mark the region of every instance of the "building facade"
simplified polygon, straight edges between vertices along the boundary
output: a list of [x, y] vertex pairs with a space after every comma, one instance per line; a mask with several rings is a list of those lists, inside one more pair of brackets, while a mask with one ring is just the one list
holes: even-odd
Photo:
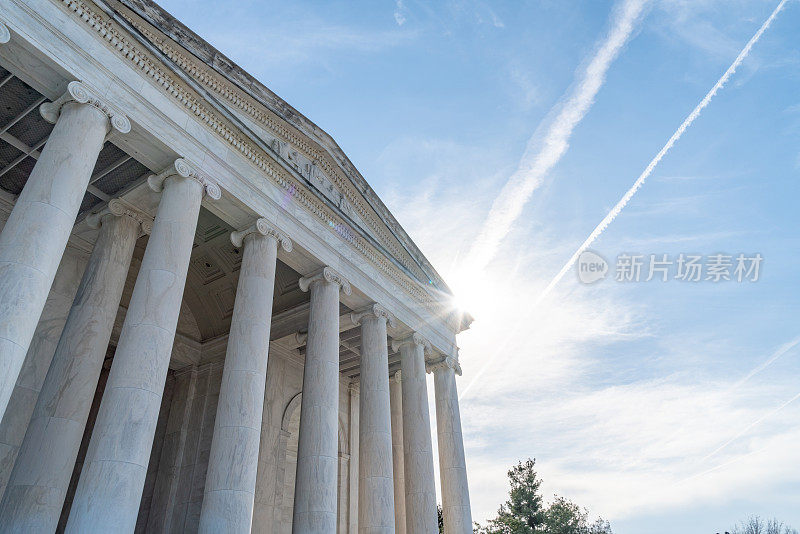
[[[330, 136], [149, 0], [0, 0], [0, 327], [0, 532], [407, 533], [438, 533], [431, 418], [435, 416], [444, 529], [449, 534], [473, 532], [456, 383], [460, 370], [456, 337], [472, 320], [453, 308], [451, 291]], [[429, 408], [426, 373], [433, 373], [435, 408]]]

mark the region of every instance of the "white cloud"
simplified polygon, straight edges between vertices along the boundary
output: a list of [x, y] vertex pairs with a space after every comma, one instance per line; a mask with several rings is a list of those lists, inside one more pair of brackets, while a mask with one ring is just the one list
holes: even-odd
[[609, 33], [601, 42], [596, 52], [585, 68], [580, 71], [574, 88], [564, 102], [552, 110], [552, 120], [542, 125], [530, 140], [527, 148], [520, 161], [518, 169], [511, 177], [495, 200], [482, 229], [469, 253], [466, 268], [478, 272], [492, 260], [501, 242], [511, 230], [534, 190], [540, 186], [547, 175], [567, 151], [572, 133], [591, 107], [600, 89], [605, 81], [606, 73], [632, 34], [646, 4], [646, 0], [623, 0], [616, 10]]
[[406, 21], [405, 11], [406, 9], [403, 0], [396, 0], [396, 8], [393, 14], [395, 20], [398, 26], [402, 26]]
[[[798, 473], [784, 468], [800, 460], [795, 444], [800, 435], [794, 423], [800, 415], [800, 405], [793, 402], [778, 412], [774, 410], [798, 392], [788, 376], [771, 374], [765, 381], [766, 368], [789, 364], [797, 357], [795, 339], [766, 348], [754, 371], [720, 379], [698, 372], [698, 355], [718, 356], [738, 349], [710, 332], [691, 339], [677, 331], [666, 336], [656, 328], [660, 312], [627, 297], [613, 285], [583, 286], [569, 277], [538, 309], [529, 306], [573, 247], [535, 216], [505, 239], [501, 252], [479, 277], [461, 283], [471, 291], [477, 321], [459, 337], [464, 375], [458, 382], [461, 393], [486, 361], [489, 368], [461, 403], [474, 519], [483, 523], [507, 497], [506, 471], [521, 458], [536, 457], [545, 495], [562, 494], [612, 521], [692, 505], [719, 504], [756, 490], [769, 497], [781, 483], [800, 487]], [[458, 272], [459, 260], [475, 238], [492, 191], [501, 180], [508, 159], [506, 155], [440, 140], [404, 139], [389, 146], [380, 160], [387, 175], [401, 172], [401, 162], [424, 160], [431, 172], [417, 174], [422, 191], [397, 189], [381, 195], [406, 229], [448, 281]], [[637, 346], [653, 351], [649, 358], [606, 358], [606, 354], [623, 356]], [[714, 455], [704, 458], [734, 436], [734, 440]], [[662, 370], [654, 362], [667, 362]]]
[[532, 74], [515, 60], [508, 66], [508, 80], [513, 84], [514, 90], [512, 96], [517, 101], [520, 108], [524, 111], [529, 111], [542, 100], [539, 84], [535, 82]]

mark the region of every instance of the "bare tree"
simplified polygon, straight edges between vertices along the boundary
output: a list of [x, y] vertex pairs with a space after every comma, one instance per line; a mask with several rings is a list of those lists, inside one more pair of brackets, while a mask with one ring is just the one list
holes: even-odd
[[759, 516], [754, 515], [743, 521], [733, 528], [730, 534], [800, 534], [797, 530], [788, 526], [774, 518], [766, 521]]

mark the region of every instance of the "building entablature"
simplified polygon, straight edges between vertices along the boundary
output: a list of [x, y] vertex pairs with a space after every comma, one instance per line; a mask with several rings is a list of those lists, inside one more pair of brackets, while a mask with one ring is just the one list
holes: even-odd
[[[356, 311], [376, 302], [386, 307], [399, 321], [395, 335], [417, 330], [441, 353], [453, 353], [455, 335], [466, 323], [450, 310], [449, 290], [332, 140], [327, 135], [254, 80], [233, 81], [176, 42], [178, 26], [163, 31], [155, 26], [161, 9], [147, 2], [82, 2], [75, 0], [6, 0], [3, 18], [13, 37], [0, 50], [0, 55], [24, 81], [53, 101], [65, 93], [67, 83], [76, 79], [93, 88], [131, 120], [131, 133], [110, 132], [111, 140], [157, 175], [182, 157], [221, 188], [221, 199], [205, 197], [202, 205], [237, 231], [249, 228], [261, 217], [294, 242], [295, 251], [279, 250], [279, 259], [302, 275], [309, 275], [328, 265], [339, 271], [352, 283], [353, 295], [341, 294], [342, 303]], [[144, 176], [131, 181], [119, 196], [128, 204], [153, 216], [159, 196], [148, 188]], [[91, 243], [97, 232], [81, 221], [73, 233]], [[203, 47], [221, 56], [204, 42], [186, 38], [186, 47]]]

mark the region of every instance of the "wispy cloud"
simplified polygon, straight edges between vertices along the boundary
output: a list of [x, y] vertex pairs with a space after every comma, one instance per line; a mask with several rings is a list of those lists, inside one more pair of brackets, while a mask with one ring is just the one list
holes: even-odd
[[474, 272], [480, 272], [493, 258], [500, 243], [508, 234], [534, 190], [540, 185], [549, 171], [554, 167], [567, 151], [573, 131], [587, 113], [604, 82], [608, 70], [632, 34], [647, 2], [643, 0], [625, 0], [617, 7], [609, 33], [601, 42], [596, 52], [585, 68], [580, 71], [573, 90], [563, 103], [552, 111], [553, 118], [539, 129], [530, 140], [518, 168], [496, 198], [481, 232], [477, 238], [466, 259], [466, 268]]
[[508, 68], [508, 78], [511, 83], [514, 90], [513, 95], [519, 106], [524, 111], [528, 111], [541, 101], [541, 91], [539, 86], [534, 79], [533, 75], [516, 60], [513, 60]]
[[627, 205], [636, 193], [644, 184], [646, 180], [669, 151], [698, 117], [704, 108], [708, 106], [715, 95], [727, 82], [748, 55], [752, 49], [783, 8], [787, 0], [781, 0], [771, 14], [740, 52], [733, 62], [673, 134], [667, 142], [650, 162], [631, 187], [591, 233], [565, 264], [545, 289], [540, 299], [546, 296], [572, 267], [580, 255], [596, 240]]
[[395, 10], [393, 14], [395, 20], [398, 26], [402, 26], [406, 21], [406, 8], [403, 0], [396, 0]]
[[[608, 355], [625, 355], [637, 346], [652, 347], [652, 358], [688, 366], [701, 353], [715, 360], [737, 349], [709, 331], [692, 337], [677, 333], [667, 340], [653, 331], [652, 310], [615, 292], [567, 280], [537, 308], [531, 306], [564, 256], [572, 252], [561, 235], [535, 218], [524, 222], [538, 229], [533, 243], [529, 226], [509, 234], [503, 252], [486, 269], [484, 277], [472, 279], [478, 321], [459, 337], [464, 375], [458, 383], [461, 390], [475, 379], [482, 364], [503, 347], [502, 358], [491, 359], [491, 369], [461, 402], [474, 520], [483, 521], [494, 514], [509, 489], [502, 473], [522, 457], [536, 456], [546, 495], [564, 494], [611, 520], [701, 503], [720, 503], [757, 485], [763, 479], [789, 484], [798, 478], [781, 466], [800, 458], [792, 444], [800, 435], [791, 422], [800, 412], [794, 403], [746, 431], [714, 457], [700, 460], [726, 439], [797, 392], [785, 368], [768, 381], [754, 380], [778, 365], [793, 366], [794, 339], [768, 350], [751, 369], [724, 380], [699, 376], [695, 368], [668, 371], [659, 377], [644, 358], [618, 361]], [[488, 171], [506, 167], [509, 156], [443, 140], [405, 139], [392, 144], [381, 157], [384, 174], [395, 175], [416, 158], [429, 163], [418, 174], [421, 192], [400, 186], [381, 195], [409, 233], [447, 279], [458, 270], [460, 254], [468, 248], [481, 224], [487, 196], [504, 175]]]

